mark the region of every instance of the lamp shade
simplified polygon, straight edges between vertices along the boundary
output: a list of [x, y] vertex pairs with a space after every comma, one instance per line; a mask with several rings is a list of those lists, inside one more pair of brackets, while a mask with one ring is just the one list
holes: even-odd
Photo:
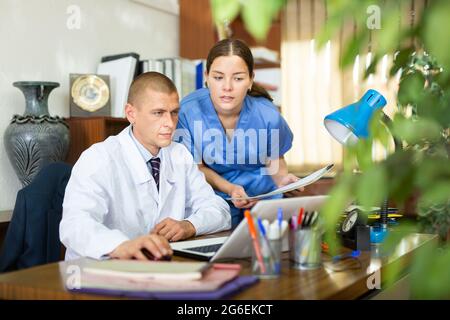
[[359, 138], [368, 138], [368, 129], [370, 121], [375, 111], [382, 108], [386, 105], [386, 99], [378, 92], [370, 88], [359, 101], [342, 108], [326, 116], [324, 120], [324, 124], [329, 133], [338, 141], [344, 145], [354, 144]]

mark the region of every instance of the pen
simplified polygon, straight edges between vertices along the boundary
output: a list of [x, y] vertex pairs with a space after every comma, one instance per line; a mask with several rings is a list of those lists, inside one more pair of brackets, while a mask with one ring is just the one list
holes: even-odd
[[297, 225], [301, 226], [304, 212], [304, 208], [302, 206], [299, 211], [298, 221]]
[[250, 235], [252, 239], [255, 252], [258, 262], [260, 266], [262, 274], [263, 273], [267, 272], [266, 271], [263, 261], [260, 248], [256, 236], [256, 232], [252, 217], [249, 210], [244, 210], [244, 215], [247, 221]]
[[338, 262], [336, 261], [342, 260], [348, 258], [358, 258], [360, 255], [360, 251], [358, 250], [353, 250], [352, 252], [339, 255], [335, 256], [332, 258], [333, 262]]
[[292, 229], [295, 231], [299, 227], [297, 223], [298, 219], [297, 221], [297, 216], [293, 215], [291, 218]]
[[289, 220], [289, 229], [293, 231], [295, 231], [295, 226], [293, 217], [292, 216]]
[[269, 230], [269, 221], [266, 219], [262, 220], [262, 222], [263, 226], [266, 231]]
[[281, 238], [281, 225], [283, 217], [282, 208], [278, 208], [277, 218], [278, 222], [279, 234]]
[[314, 211], [311, 220], [310, 218], [310, 222], [309, 225], [312, 226], [314, 225], [318, 217], [318, 211]]
[[[269, 258], [272, 269], [275, 269], [274, 260], [275, 256], [271, 247], [269, 240], [268, 241], [266, 230], [261, 219], [261, 217], [258, 217], [257, 221], [260, 230], [269, 252]], [[268, 255], [264, 254], [264, 250], [263, 249], [263, 258], [264, 258]]]
[[308, 224], [311, 214], [309, 211], [306, 211], [305, 214], [305, 216], [303, 220], [302, 227], [308, 227]]

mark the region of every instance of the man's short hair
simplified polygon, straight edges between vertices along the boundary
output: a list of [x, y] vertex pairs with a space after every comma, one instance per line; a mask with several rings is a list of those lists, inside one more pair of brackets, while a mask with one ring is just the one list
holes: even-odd
[[163, 74], [156, 72], [147, 72], [140, 75], [134, 79], [130, 87], [128, 95], [127, 103], [133, 105], [137, 105], [140, 98], [145, 91], [150, 89], [156, 92], [165, 93], [169, 95], [173, 93], [178, 93], [177, 89], [172, 81], [168, 77]]

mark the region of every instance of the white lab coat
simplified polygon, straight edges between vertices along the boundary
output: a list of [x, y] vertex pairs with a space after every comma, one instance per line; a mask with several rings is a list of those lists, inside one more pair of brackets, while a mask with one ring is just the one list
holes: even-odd
[[160, 182], [159, 191], [146, 163], [129, 133], [131, 127], [127, 127], [119, 135], [110, 137], [84, 151], [73, 168], [71, 176], [66, 188], [63, 206], [63, 216], [60, 225], [60, 239], [67, 249], [66, 260], [74, 259], [81, 256], [100, 259], [112, 251], [124, 241], [148, 234], [157, 223], [167, 217], [179, 220], [186, 219], [194, 225], [197, 235], [230, 229], [231, 225], [229, 206], [224, 200], [216, 195], [193, 160], [192, 156], [184, 146], [175, 142], [161, 150]]

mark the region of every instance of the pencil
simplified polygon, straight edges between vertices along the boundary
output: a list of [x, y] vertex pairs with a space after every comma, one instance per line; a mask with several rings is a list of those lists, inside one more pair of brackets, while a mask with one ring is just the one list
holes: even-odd
[[252, 218], [249, 210], [245, 210], [244, 214], [247, 221], [250, 235], [252, 239], [253, 244], [256, 256], [261, 269], [262, 274], [263, 273], [267, 272], [266, 271], [263, 261], [261, 252], [259, 244], [257, 240], [255, 227], [253, 222], [253, 218]]

